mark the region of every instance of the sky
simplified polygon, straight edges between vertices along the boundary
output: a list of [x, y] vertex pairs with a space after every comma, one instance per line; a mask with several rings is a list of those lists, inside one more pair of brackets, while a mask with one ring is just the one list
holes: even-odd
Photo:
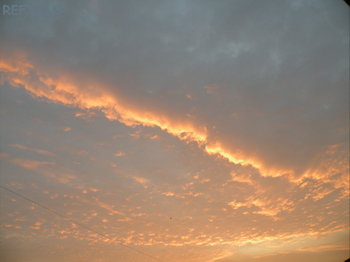
[[342, 0], [194, 1], [189, 0], [167, 1], [99, 1], [21, 1], [3, 1], [0, 18], [1, 84], [0, 93], [1, 213], [0, 257], [3, 262], [83, 262], [133, 261], [202, 262], [307, 262], [342, 262], [349, 256], [349, 7]]

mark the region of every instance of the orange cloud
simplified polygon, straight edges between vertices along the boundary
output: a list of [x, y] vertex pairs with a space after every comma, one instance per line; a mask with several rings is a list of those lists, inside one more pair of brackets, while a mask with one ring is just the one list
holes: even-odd
[[327, 244], [324, 244], [320, 245], [316, 245], [312, 246], [304, 247], [299, 248], [299, 251], [311, 251], [313, 252], [321, 250], [348, 250], [350, 249], [349, 247], [345, 245]]
[[[62, 76], [59, 78], [51, 78], [42, 72], [37, 71], [40, 82], [35, 84], [30, 81], [29, 70], [35, 68], [22, 56], [15, 61], [6, 61], [1, 64], [1, 70], [6, 73], [7, 79], [12, 85], [18, 87], [21, 85], [35, 97], [48, 99], [53, 102], [58, 103], [62, 103], [69, 106], [75, 106], [85, 110], [92, 109], [99, 109], [105, 113], [106, 117], [112, 120], [117, 120], [127, 125], [132, 126], [140, 124], [147, 126], [157, 126], [171, 134], [178, 137], [182, 140], [196, 141], [200, 145], [207, 144], [207, 139], [206, 130], [200, 130], [196, 128], [189, 122], [176, 122], [164, 115], [149, 111], [138, 110], [124, 105], [121, 100], [112, 95], [107, 92], [97, 91], [103, 89], [95, 83], [91, 83], [91, 86], [84, 90], [80, 90], [76, 85], [72, 84], [68, 77]], [[206, 145], [205, 150], [210, 154], [218, 154], [226, 158], [231, 162], [237, 164], [248, 165], [250, 164], [257, 168], [262, 168], [261, 164], [254, 160], [248, 158], [242, 154], [231, 154], [218, 143], [214, 146]]]
[[149, 182], [148, 179], [143, 178], [139, 177], [132, 177], [132, 179], [133, 179], [144, 186], [144, 188], [148, 188], [147, 183]]
[[241, 183], [247, 183], [253, 186], [254, 186], [254, 184], [250, 178], [250, 176], [245, 173], [239, 174], [238, 174], [234, 171], [231, 172], [231, 175], [232, 179], [227, 182], [235, 181]]
[[[143, 125], [152, 127], [156, 126], [182, 140], [197, 142], [208, 154], [215, 155], [219, 155], [227, 159], [234, 164], [251, 165], [259, 170], [263, 176], [274, 176], [272, 177], [287, 175], [294, 182], [299, 183], [301, 178], [295, 178], [296, 171], [293, 169], [287, 169], [275, 166], [264, 160], [261, 156], [252, 154], [249, 150], [227, 148], [223, 145], [224, 143], [208, 137], [208, 132], [204, 124], [200, 128], [198, 124], [194, 124], [192, 118], [188, 118], [180, 120], [154, 110], [148, 110], [132, 103], [127, 101], [120, 96], [113, 94], [107, 90], [107, 86], [103, 83], [90, 80], [87, 86], [81, 87], [71, 76], [62, 74], [58, 77], [51, 77], [43, 70], [37, 68], [26, 59], [25, 55], [21, 54], [11, 60], [2, 61], [1, 65], [1, 71], [5, 73], [7, 81], [13, 86], [18, 87], [22, 86], [34, 97], [38, 99], [46, 99], [55, 103], [61, 103], [67, 106], [73, 106], [87, 111], [94, 109], [102, 111], [109, 120], [117, 120], [129, 126]], [[323, 170], [318, 167], [318, 163], [315, 159], [314, 167], [305, 172], [303, 176], [323, 178], [327, 170]], [[215, 85], [204, 87], [210, 92], [214, 92], [220, 88]], [[342, 166], [349, 166], [347, 159], [342, 156], [338, 161], [343, 161]], [[337, 169], [334, 164], [328, 163], [324, 159], [325, 165], [329, 168]], [[35, 73], [38, 80], [33, 81], [31, 74]], [[138, 138], [138, 133], [136, 133], [134, 138]], [[325, 154], [333, 154], [330, 151]], [[80, 112], [77, 116], [81, 116]]]
[[119, 151], [114, 155], [118, 157], [120, 156], [124, 156], [126, 154], [123, 152]]
[[71, 128], [69, 127], [61, 127], [63, 131], [64, 130], [66, 132], [71, 130]]
[[45, 165], [54, 165], [54, 163], [50, 162], [36, 161], [27, 159], [23, 159], [17, 158], [16, 159], [12, 159], [9, 161], [20, 166], [27, 169], [36, 169], [40, 166]]
[[29, 148], [25, 146], [17, 144], [14, 144], [10, 145], [10, 146], [23, 150], [35, 152], [43, 155], [51, 156], [55, 156], [56, 155], [48, 151], [44, 150], [37, 149], [33, 148]]
[[106, 210], [110, 211], [111, 214], [115, 214], [123, 216], [124, 216], [126, 215], [122, 212], [118, 211], [113, 208], [114, 207], [106, 203], [101, 202], [96, 200], [96, 204], [102, 208], [106, 209]]
[[0, 70], [5, 73], [7, 81], [12, 85], [16, 87], [22, 86], [34, 97], [47, 99], [52, 102], [59, 103], [69, 106], [74, 106], [85, 110], [92, 109], [98, 109], [105, 113], [106, 117], [111, 120], [117, 120], [129, 126], [141, 125], [148, 126], [158, 126], [162, 129], [182, 139], [187, 139], [203, 143], [206, 139], [205, 131], [196, 129], [190, 122], [185, 123], [181, 122], [175, 123], [165, 115], [160, 115], [155, 112], [140, 110], [136, 108], [131, 108], [130, 105], [123, 104], [122, 100], [109, 93], [105, 89], [103, 92], [98, 90], [103, 90], [103, 86], [97, 83], [91, 82], [89, 87], [83, 90], [76, 85], [74, 85], [68, 76], [61, 76], [58, 78], [52, 78], [37, 69], [36, 73], [39, 79], [38, 83], [33, 83], [30, 78], [29, 70], [35, 68], [25, 58], [23, 54], [10, 61], [3, 61]]
[[222, 146], [220, 142], [216, 142], [215, 144], [207, 145], [205, 147], [205, 151], [209, 154], [213, 155], [217, 154], [227, 159], [231, 162], [235, 164], [240, 164], [243, 166], [251, 165], [255, 168], [259, 169], [260, 173], [264, 176], [268, 176], [277, 177], [279, 176], [292, 174], [295, 172], [292, 170], [285, 170], [278, 168], [273, 168], [268, 166], [256, 157], [249, 156], [247, 152], [244, 152], [240, 150], [236, 150], [234, 153]]

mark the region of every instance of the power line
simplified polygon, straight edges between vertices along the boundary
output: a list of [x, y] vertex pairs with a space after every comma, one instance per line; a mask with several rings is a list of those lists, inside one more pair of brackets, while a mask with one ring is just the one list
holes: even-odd
[[[5, 187], [0, 185], [0, 187], [24, 199], [39, 206], [44, 209], [61, 217], [71, 222], [97, 234], [109, 240], [111, 240], [109, 237], [104, 234], [97, 231], [85, 225], [75, 221], [51, 209], [46, 207], [45, 206], [34, 201], [24, 196], [9, 189]], [[122, 243], [118, 243], [123, 246], [139, 253], [146, 256], [158, 261], [163, 262], [165, 262], [159, 259], [141, 251], [131, 247]]]

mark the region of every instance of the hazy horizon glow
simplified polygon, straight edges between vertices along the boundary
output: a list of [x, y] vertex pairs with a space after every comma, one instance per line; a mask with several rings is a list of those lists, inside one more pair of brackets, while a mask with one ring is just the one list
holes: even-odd
[[[203, 262], [344, 261], [349, 255], [349, 9], [343, 1], [162, 1], [34, 1], [50, 9], [59, 3], [63, 12], [57, 15], [1, 15], [1, 185], [109, 237], [104, 238], [1, 189], [1, 261], [65, 261], [69, 262], [92, 261], [156, 261], [124, 246], [126, 245], [164, 261], [175, 262]], [[30, 5], [25, 1], [7, 1], [6, 5]]]

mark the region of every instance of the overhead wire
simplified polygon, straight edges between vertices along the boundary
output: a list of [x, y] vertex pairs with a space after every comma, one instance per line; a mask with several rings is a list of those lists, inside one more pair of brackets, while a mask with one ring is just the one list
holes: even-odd
[[[61, 217], [62, 218], [84, 228], [97, 234], [100, 236], [109, 240], [111, 240], [111, 238], [106, 235], [95, 230], [89, 227], [63, 215], [41, 204], [37, 203], [37, 202], [26, 197], [1, 185], [0, 186], [0, 187], [24, 199], [44, 209]], [[164, 262], [164, 261], [157, 258], [153, 256], [134, 248], [119, 242], [118, 244], [119, 244], [134, 251], [153, 259], [157, 261]]]

